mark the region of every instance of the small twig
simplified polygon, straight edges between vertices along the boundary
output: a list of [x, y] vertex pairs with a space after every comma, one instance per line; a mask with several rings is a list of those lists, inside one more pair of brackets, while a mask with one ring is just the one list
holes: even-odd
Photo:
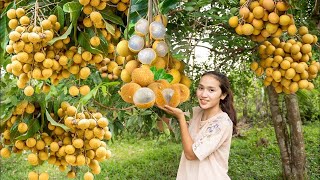
[[118, 111], [125, 110], [129, 110], [135, 108], [135, 106], [131, 106], [124, 108], [119, 108], [109, 107], [104, 105], [100, 103], [94, 99], [94, 103], [98, 104], [100, 106], [110, 110], [114, 110]]

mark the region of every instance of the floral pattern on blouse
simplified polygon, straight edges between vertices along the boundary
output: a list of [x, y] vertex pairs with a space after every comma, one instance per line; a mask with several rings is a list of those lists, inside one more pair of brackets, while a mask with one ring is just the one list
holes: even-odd
[[206, 142], [211, 141], [211, 138], [216, 135], [220, 133], [221, 131], [220, 125], [215, 121], [214, 121], [210, 122], [210, 123], [206, 129], [204, 133], [201, 133], [202, 135], [195, 143], [193, 147], [193, 149], [195, 152], [197, 148], [202, 144]]

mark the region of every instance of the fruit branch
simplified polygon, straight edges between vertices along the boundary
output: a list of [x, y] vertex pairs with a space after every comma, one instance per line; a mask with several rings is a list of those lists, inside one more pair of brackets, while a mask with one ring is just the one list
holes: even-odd
[[34, 21], [34, 27], [36, 27], [37, 18], [38, 14], [39, 5], [38, 4], [38, 0], [36, 0], [35, 4], [35, 8]]
[[135, 106], [131, 106], [124, 108], [115, 108], [106, 106], [102, 104], [96, 100], [94, 98], [94, 103], [104, 108], [115, 111], [129, 110], [135, 108]]

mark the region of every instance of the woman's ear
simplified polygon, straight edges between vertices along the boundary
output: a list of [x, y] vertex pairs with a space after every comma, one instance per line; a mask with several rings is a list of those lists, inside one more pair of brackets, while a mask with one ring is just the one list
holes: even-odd
[[222, 94], [220, 99], [223, 100], [226, 98], [227, 94]]

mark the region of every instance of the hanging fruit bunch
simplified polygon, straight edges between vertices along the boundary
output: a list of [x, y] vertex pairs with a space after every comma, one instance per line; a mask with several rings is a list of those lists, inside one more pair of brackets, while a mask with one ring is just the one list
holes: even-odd
[[296, 33], [297, 29], [294, 23], [293, 15], [286, 13], [290, 6], [284, 1], [280, 1], [274, 2], [273, 0], [253, 1], [249, 1], [242, 2], [245, 4], [240, 4], [239, 16], [234, 16], [229, 19], [229, 25], [234, 28], [237, 34], [241, 35], [250, 36], [252, 40], [258, 42], [262, 42], [270, 37], [280, 37], [285, 30], [289, 35], [293, 35]]
[[[8, 19], [7, 25], [10, 30], [8, 36], [9, 40], [5, 50], [12, 61], [5, 67], [7, 72], [18, 78], [17, 83], [18, 88], [23, 89], [22, 99], [26, 99], [17, 104], [7, 118], [1, 120], [1, 137], [0, 141], [1, 157], [6, 158], [12, 153], [20, 153], [25, 150], [29, 153], [27, 159], [30, 164], [35, 166], [40, 165], [46, 160], [50, 164], [58, 166], [60, 171], [69, 170], [67, 177], [74, 178], [79, 166], [88, 166], [89, 171], [84, 175], [84, 179], [93, 179], [95, 174], [99, 174], [101, 170], [99, 163], [106, 159], [110, 158], [111, 154], [106, 145], [106, 141], [110, 140], [111, 136], [108, 126], [108, 120], [100, 112], [89, 110], [79, 102], [79, 97], [89, 95], [91, 87], [82, 83], [91, 76], [96, 69], [100, 69], [115, 59], [115, 47], [120, 38], [121, 34], [119, 25], [124, 26], [121, 18], [115, 15], [117, 8], [103, 0], [99, 1], [93, 0], [79, 0], [79, 2], [69, 2], [64, 4], [63, 8], [55, 2], [48, 4], [36, 1], [24, 6], [13, 4], [12, 8], [5, 12]], [[67, 102], [63, 102], [57, 110], [53, 111], [54, 102], [48, 102], [43, 93], [50, 93], [47, 97], [56, 98], [50, 87], [60, 85], [61, 81], [67, 85], [65, 90], [73, 99], [75, 103], [71, 105]], [[28, 174], [29, 179], [49, 179], [49, 174], [45, 172], [37, 172], [33, 171]], [[120, 71], [113, 74], [120, 76]], [[117, 60], [120, 64], [121, 59]]]
[[239, 11], [240, 20], [237, 15], [232, 17], [229, 20], [229, 25], [234, 28], [237, 34], [242, 35], [250, 36], [252, 40], [260, 43], [258, 50], [260, 61], [254, 61], [251, 65], [251, 70], [255, 72], [257, 76], [262, 76], [264, 79], [264, 85], [267, 86], [272, 85], [277, 93], [283, 92], [287, 94], [294, 93], [300, 89], [312, 90], [314, 86], [311, 80], [316, 78], [319, 70], [320, 70], [320, 64], [312, 56], [312, 48], [318, 41], [318, 37], [310, 33], [307, 27], [302, 25], [298, 30], [294, 23], [294, 17], [290, 14], [286, 14], [290, 6], [284, 1], [262, 0], [264, 1], [244, 1]]
[[[191, 84], [190, 78], [182, 74], [184, 67], [182, 62], [175, 59], [170, 55], [169, 47], [165, 39], [167, 20], [165, 16], [158, 14], [151, 22], [142, 18], [138, 20], [134, 26], [135, 30], [134, 34], [130, 37], [129, 41], [125, 40], [121, 40], [118, 44], [116, 48], [117, 55], [124, 57], [130, 56], [134, 57], [124, 65], [121, 74], [121, 79], [126, 83], [120, 89], [119, 93], [125, 102], [133, 104], [139, 108], [149, 108], [155, 105], [159, 106], [163, 106], [166, 104], [175, 107], [189, 99], [190, 92], [189, 88]], [[164, 76], [170, 77], [170, 75], [173, 77], [170, 83], [164, 78], [155, 78], [155, 74], [161, 71]]]
[[[76, 178], [77, 167], [83, 166], [87, 166], [91, 169], [83, 177], [92, 176], [101, 172], [100, 162], [111, 157], [111, 151], [107, 150], [107, 146], [104, 140], [111, 140], [111, 134], [108, 128], [108, 122], [107, 118], [103, 117], [101, 113], [78, 109], [67, 102], [62, 102], [57, 114], [46, 112], [46, 117], [48, 121], [45, 128], [41, 127], [41, 109], [39, 105], [23, 100], [15, 108], [12, 115], [6, 122], [3, 133], [3, 142], [0, 143], [2, 147], [0, 153], [2, 158], [9, 158], [11, 153], [21, 153], [28, 150], [27, 161], [34, 166], [40, 165], [45, 161], [58, 167], [61, 172], [70, 169], [66, 177], [71, 178]], [[31, 171], [28, 175], [28, 179], [49, 179], [49, 174], [46, 172], [39, 172]]]

